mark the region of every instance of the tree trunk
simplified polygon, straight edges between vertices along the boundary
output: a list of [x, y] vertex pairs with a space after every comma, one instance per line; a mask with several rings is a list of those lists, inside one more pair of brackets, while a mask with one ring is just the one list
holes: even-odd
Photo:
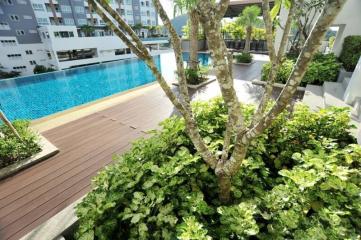
[[89, 12], [91, 20], [91, 26], [94, 26], [94, 17], [92, 11], [93, 13], [93, 9], [91, 4], [88, 5], [89, 11]]
[[219, 198], [222, 203], [229, 203], [230, 199], [231, 183], [231, 177], [227, 176], [218, 176], [219, 192]]
[[246, 31], [246, 39], [244, 51], [245, 52], [247, 53], [250, 52], [251, 34], [252, 36], [252, 28], [251, 26], [247, 26]]
[[189, 14], [190, 22], [190, 32], [189, 36], [190, 44], [190, 50], [189, 67], [190, 69], [197, 70], [198, 66], [198, 37], [199, 25], [199, 21], [198, 16], [195, 10], [191, 10]]
[[56, 25], [59, 25], [59, 19], [58, 19], [56, 11], [55, 6], [52, 0], [50, 0], [49, 3], [53, 16], [54, 20]]
[[12, 124], [7, 118], [4, 113], [0, 110], [0, 119], [9, 127], [16, 137], [18, 137], [21, 141], [21, 138], [19, 134]]

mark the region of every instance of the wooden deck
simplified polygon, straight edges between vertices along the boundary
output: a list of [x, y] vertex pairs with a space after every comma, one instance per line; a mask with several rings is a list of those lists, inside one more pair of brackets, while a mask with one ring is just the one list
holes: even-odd
[[141, 97], [129, 101], [50, 130], [44, 133], [45, 137], [60, 149], [60, 153], [53, 157], [1, 182], [0, 187], [0, 239], [18, 239], [37, 226], [51, 217], [71, 203], [88, 192], [90, 188], [90, 179], [103, 167], [111, 162], [113, 153], [122, 153], [129, 148], [130, 142], [143, 135], [145, 131], [155, 128], [160, 121], [172, 114], [174, 108], [158, 87], [156, 91], [149, 92]]
[[[82, 196], [90, 190], [90, 179], [103, 167], [112, 162], [113, 153], [121, 153], [129, 149], [131, 141], [145, 135], [146, 130], [155, 129], [159, 122], [174, 113], [174, 108], [159, 87], [153, 87], [151, 91], [147, 91], [141, 95], [124, 102], [47, 131], [43, 134], [47, 139], [60, 149], [60, 153], [55, 156], [0, 182], [0, 240], [17, 240]], [[260, 87], [241, 81], [236, 81], [237, 92], [242, 101], [251, 101], [258, 98], [260, 92]], [[220, 94], [216, 83], [212, 83], [204, 89], [193, 94], [197, 98], [204, 99]], [[237, 79], [253, 80], [255, 72], [252, 70]]]

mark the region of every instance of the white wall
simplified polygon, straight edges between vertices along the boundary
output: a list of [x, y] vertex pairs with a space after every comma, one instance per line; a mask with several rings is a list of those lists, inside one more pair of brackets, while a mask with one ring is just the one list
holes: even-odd
[[[42, 43], [38, 44], [18, 44], [17, 41], [15, 46], [10, 46], [4, 45], [0, 43], [0, 64], [5, 68], [1, 70], [8, 72], [13, 71], [20, 71], [22, 75], [28, 75], [33, 74], [33, 70], [35, 66], [30, 64], [30, 61], [33, 60], [39, 65], [43, 65], [49, 67], [49, 61], [47, 55], [46, 49]], [[0, 40], [14, 40], [16, 41], [16, 37], [0, 37]], [[13, 58], [6, 56], [10, 54], [21, 54], [21, 57], [17, 58]], [[17, 66], [26, 66], [26, 69], [12, 69]], [[26, 54], [25, 50], [31, 50], [33, 54]]]
[[342, 10], [337, 17], [333, 25], [338, 26], [340, 26], [340, 30], [338, 35], [337, 35], [335, 43], [333, 48], [333, 52], [337, 55], [341, 54], [342, 46], [344, 38], [350, 35], [361, 35], [361, 0], [348, 0]]
[[[336, 18], [332, 26], [340, 26], [339, 31], [337, 34], [333, 49], [333, 52], [338, 56], [342, 50], [342, 46], [344, 38], [350, 35], [361, 35], [361, 0], [348, 0], [345, 4], [343, 8]], [[275, 40], [275, 47], [278, 52], [279, 46], [283, 32], [283, 29], [277, 28]], [[282, 7], [280, 14], [280, 22], [283, 27], [287, 17], [288, 11]], [[318, 20], [316, 16], [315, 21]]]

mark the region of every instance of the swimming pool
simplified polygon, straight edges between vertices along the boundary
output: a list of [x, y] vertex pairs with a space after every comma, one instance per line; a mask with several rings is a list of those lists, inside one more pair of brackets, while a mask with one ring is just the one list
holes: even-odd
[[[10, 120], [19, 119], [36, 119], [62, 111], [112, 95], [155, 81], [155, 79], [143, 61], [136, 59], [130, 59], [95, 65], [43, 74], [0, 81], [0, 103], [3, 110]], [[175, 62], [173, 53], [166, 53], [154, 57], [155, 63], [165, 78], [171, 80], [174, 76]], [[199, 54], [199, 60], [204, 64], [209, 63], [208, 54]], [[184, 53], [185, 60], [188, 59], [188, 54]]]

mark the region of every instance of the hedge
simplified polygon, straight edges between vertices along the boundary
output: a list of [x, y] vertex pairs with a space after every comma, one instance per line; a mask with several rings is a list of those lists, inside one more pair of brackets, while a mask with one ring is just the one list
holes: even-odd
[[348, 71], [354, 71], [358, 61], [361, 56], [361, 36], [349, 36], [344, 39], [344, 41], [342, 51], [340, 55], [339, 59], [342, 63], [344, 68]]
[[[341, 64], [337, 60], [336, 56], [333, 54], [325, 54], [318, 53], [314, 57], [307, 70], [304, 77], [301, 82], [300, 86], [306, 86], [307, 84], [322, 85], [326, 81], [334, 82], [338, 80], [337, 79]], [[285, 58], [282, 62], [278, 72], [277, 73], [275, 81], [279, 83], [286, 83], [287, 80], [291, 72], [296, 59], [291, 59]], [[271, 63], [267, 63], [263, 65], [261, 77], [261, 81], [267, 81], [269, 73], [271, 67]]]
[[[185, 131], [184, 120], [178, 117], [172, 117], [161, 123], [162, 129], [153, 132], [153, 135], [134, 143], [132, 149], [126, 153], [115, 158], [115, 162], [99, 173], [93, 181], [93, 189], [77, 207], [79, 226], [75, 235], [75, 239], [184, 239], [300, 239], [357, 239], [361, 232], [360, 194], [361, 190], [361, 147], [353, 144], [354, 140], [349, 133], [349, 116], [347, 110], [338, 108], [330, 108], [316, 113], [299, 104], [291, 115], [287, 112], [282, 113], [267, 131], [252, 142], [248, 149], [248, 154], [236, 176], [232, 180], [232, 202], [223, 206], [218, 199], [217, 178], [197, 153]], [[205, 102], [198, 102], [193, 105], [196, 120], [200, 127], [200, 132], [210, 148], [215, 153], [222, 149], [223, 138], [227, 117], [227, 110], [224, 103], [219, 98]], [[248, 123], [255, 108], [251, 106], [243, 106], [242, 110]]]

